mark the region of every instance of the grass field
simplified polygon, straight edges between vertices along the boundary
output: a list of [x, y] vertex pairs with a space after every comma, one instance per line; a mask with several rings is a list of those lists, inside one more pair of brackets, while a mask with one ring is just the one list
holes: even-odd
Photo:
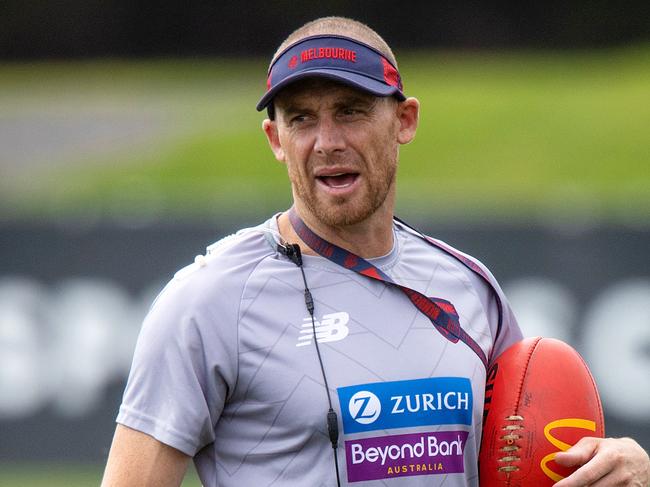
[[[40, 464], [36, 465], [30, 464], [6, 464], [0, 462], [0, 485], [4, 487], [87, 487], [100, 485], [104, 465], [86, 465]], [[192, 465], [190, 467], [181, 487], [200, 487], [201, 484]]]
[[[634, 222], [650, 220], [650, 45], [631, 48], [585, 52], [403, 53], [401, 64], [406, 93], [418, 97], [422, 103], [421, 125], [416, 141], [402, 149], [398, 199], [401, 211], [441, 218], [464, 216], [471, 219], [500, 218], [584, 218]], [[93, 216], [130, 215], [155, 218], [267, 213], [289, 204], [285, 170], [273, 159], [260, 130], [262, 116], [253, 109], [265, 82], [263, 61], [184, 60], [180, 61], [49, 63], [0, 65], [0, 98], [6, 119], [43, 110], [69, 117], [77, 110], [87, 110], [95, 116], [152, 114], [169, 130], [145, 143], [118, 146], [67, 157], [64, 164], [50, 164], [17, 178], [3, 188], [1, 202], [4, 213], [32, 216], [70, 215]]]

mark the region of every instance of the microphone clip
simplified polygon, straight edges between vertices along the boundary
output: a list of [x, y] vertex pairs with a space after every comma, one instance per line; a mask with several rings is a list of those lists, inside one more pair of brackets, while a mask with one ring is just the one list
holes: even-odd
[[277, 244], [277, 250], [283, 254], [297, 266], [300, 267], [302, 266], [302, 258], [300, 248], [298, 244], [285, 244], [287, 245]]

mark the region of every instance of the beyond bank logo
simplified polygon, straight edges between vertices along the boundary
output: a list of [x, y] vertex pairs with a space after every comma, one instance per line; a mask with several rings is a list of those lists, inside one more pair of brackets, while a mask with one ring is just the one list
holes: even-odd
[[468, 431], [443, 431], [376, 437], [345, 441], [345, 445], [348, 481], [353, 482], [398, 477], [422, 475], [436, 475], [464, 472], [464, 451], [468, 435]]
[[338, 396], [343, 419], [344, 433], [350, 433], [427, 425], [458, 424], [472, 425], [472, 393], [470, 381], [466, 378], [442, 377], [401, 381], [373, 383], [338, 388]]

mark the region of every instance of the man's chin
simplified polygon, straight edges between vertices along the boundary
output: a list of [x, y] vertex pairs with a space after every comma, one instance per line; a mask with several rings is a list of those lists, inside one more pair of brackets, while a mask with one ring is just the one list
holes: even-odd
[[354, 205], [349, 202], [327, 205], [322, 205], [314, 209], [313, 213], [320, 222], [332, 227], [342, 227], [354, 225], [362, 222], [366, 220], [374, 213], [373, 209], [367, 206]]

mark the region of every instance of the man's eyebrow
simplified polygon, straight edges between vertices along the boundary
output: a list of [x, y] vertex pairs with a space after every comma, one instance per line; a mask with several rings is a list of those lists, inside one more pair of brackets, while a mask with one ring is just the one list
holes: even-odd
[[334, 105], [338, 108], [357, 105], [358, 107], [360, 105], [369, 108], [373, 108], [376, 104], [379, 98], [375, 97], [370, 97], [354, 95], [349, 95], [337, 101]]
[[[333, 108], [338, 109], [353, 106], [361, 106], [370, 109], [375, 107], [379, 99], [378, 97], [352, 94], [342, 97], [333, 103]], [[284, 114], [289, 116], [298, 113], [308, 113], [313, 110], [306, 104], [294, 99], [295, 100], [287, 101], [287, 104], [282, 106], [281, 109]]]
[[296, 114], [309, 113], [314, 110], [310, 107], [308, 101], [301, 100], [300, 98], [293, 97], [282, 101], [282, 103], [275, 106], [280, 108], [281, 112], [285, 115], [291, 116]]
[[295, 103], [293, 103], [282, 107], [282, 112], [286, 114], [289, 114], [302, 113], [308, 110], [305, 106]]

